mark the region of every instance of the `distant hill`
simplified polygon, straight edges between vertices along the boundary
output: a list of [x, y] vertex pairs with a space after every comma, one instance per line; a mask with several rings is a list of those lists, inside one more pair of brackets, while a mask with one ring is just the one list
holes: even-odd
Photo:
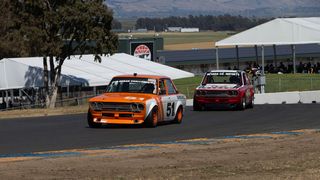
[[113, 9], [116, 17], [119, 18], [144, 17], [157, 17], [180, 16], [207, 14], [214, 15], [226, 14], [247, 16], [250, 17], [254, 16], [257, 17], [278, 17], [301, 16], [320, 16], [320, 0], [107, 0], [107, 5]]

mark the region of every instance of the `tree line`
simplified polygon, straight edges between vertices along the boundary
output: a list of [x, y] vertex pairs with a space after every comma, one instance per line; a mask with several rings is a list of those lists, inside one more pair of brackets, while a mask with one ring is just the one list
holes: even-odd
[[165, 18], [139, 18], [136, 22], [135, 29], [145, 29], [159, 31], [164, 31], [169, 27], [198, 28], [201, 30], [225, 31], [227, 30], [234, 31], [239, 31], [247, 29], [256, 26], [265, 22], [269, 21], [270, 19], [257, 18], [253, 17], [254, 18], [249, 18], [241, 16], [232, 16], [228, 14], [224, 15], [215, 16], [209, 15], [202, 15], [196, 16], [190, 15], [187, 17], [177, 17], [173, 16]]
[[[44, 73], [43, 71], [44, 86], [46, 93], [46, 107], [54, 108], [57, 95], [58, 87], [61, 75], [61, 69], [66, 59], [75, 54], [91, 53], [95, 55], [95, 60], [101, 61], [101, 55], [112, 54], [117, 51], [118, 36], [111, 31], [112, 26], [119, 26], [118, 22], [113, 22], [113, 14], [111, 9], [107, 7], [103, 0], [66, 0], [62, 1], [50, 0], [2, 0], [0, 3], [0, 20], [1, 24], [0, 29], [0, 59], [14, 57], [35, 57], [33, 56], [43, 57], [43, 63]], [[94, 47], [91, 42], [95, 42]]]

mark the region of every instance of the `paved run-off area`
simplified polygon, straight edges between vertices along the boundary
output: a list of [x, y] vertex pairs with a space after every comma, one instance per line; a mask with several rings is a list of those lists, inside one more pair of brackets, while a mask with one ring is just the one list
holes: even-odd
[[318, 130], [304, 130], [302, 131], [279, 132], [264, 134], [257, 134], [241, 136], [231, 136], [215, 139], [197, 139], [182, 141], [166, 142], [159, 144], [147, 144], [123, 146], [117, 146], [112, 148], [100, 149], [94, 149], [72, 150], [64, 152], [46, 152], [47, 155], [40, 156], [35, 154], [27, 155], [20, 154], [15, 157], [4, 157], [0, 158], [0, 174], [3, 179], [121, 179], [320, 179], [320, 134]]

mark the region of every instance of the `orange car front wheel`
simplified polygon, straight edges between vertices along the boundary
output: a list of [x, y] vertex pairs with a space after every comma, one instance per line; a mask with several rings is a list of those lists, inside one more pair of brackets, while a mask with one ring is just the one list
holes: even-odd
[[146, 117], [146, 122], [145, 122], [148, 128], [149, 127], [156, 127], [158, 122], [158, 108], [156, 107], [155, 106], [149, 114], [147, 118]]
[[183, 114], [183, 110], [182, 106], [180, 106], [177, 111], [174, 121], [174, 123], [176, 123], [180, 124], [182, 122]]
[[90, 128], [99, 128], [103, 125], [99, 123], [95, 123], [93, 120], [92, 114], [91, 114], [90, 110], [88, 110], [87, 117], [87, 121]]

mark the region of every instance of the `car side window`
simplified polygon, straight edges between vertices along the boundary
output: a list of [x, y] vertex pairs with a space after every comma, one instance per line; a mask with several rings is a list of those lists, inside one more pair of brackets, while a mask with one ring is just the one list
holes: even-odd
[[172, 81], [168, 79], [166, 79], [166, 84], [168, 88], [168, 94], [176, 94], [177, 93], [176, 90], [173, 85]]
[[166, 90], [165, 86], [164, 81], [165, 80], [161, 79], [159, 81], [159, 95], [165, 95], [166, 94]]

